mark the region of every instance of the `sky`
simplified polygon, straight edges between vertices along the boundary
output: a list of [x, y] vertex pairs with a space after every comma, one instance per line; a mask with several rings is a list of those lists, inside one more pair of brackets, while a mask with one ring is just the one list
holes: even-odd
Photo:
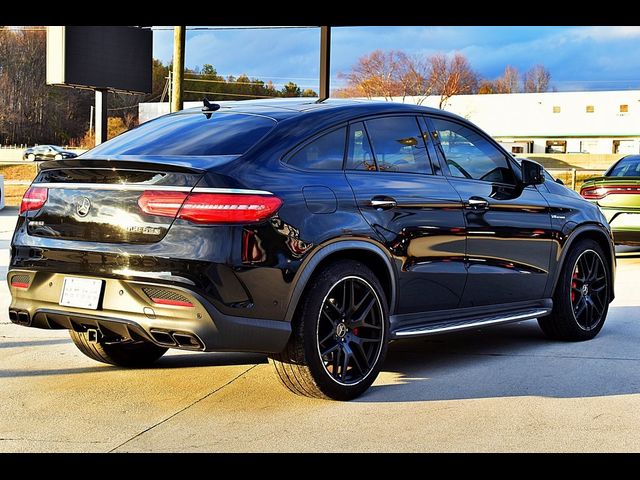
[[[508, 63], [523, 72], [538, 63], [545, 65], [551, 73], [551, 87], [564, 91], [640, 89], [640, 26], [591, 27], [479, 26], [402, 26], [398, 27], [333, 27], [332, 32], [331, 71], [331, 89], [344, 86], [344, 81], [337, 78], [338, 72], [348, 72], [359, 57], [375, 50], [401, 50], [413, 54], [427, 55], [460, 52], [467, 56], [472, 66], [482, 77], [490, 79], [497, 78]], [[245, 74], [265, 81], [272, 80], [278, 88], [291, 79], [303, 88], [318, 89], [320, 28], [290, 28], [282, 29], [188, 30], [185, 63], [190, 68], [211, 63], [222, 76]], [[154, 56], [166, 63], [171, 60], [173, 39], [172, 27], [154, 27]]]

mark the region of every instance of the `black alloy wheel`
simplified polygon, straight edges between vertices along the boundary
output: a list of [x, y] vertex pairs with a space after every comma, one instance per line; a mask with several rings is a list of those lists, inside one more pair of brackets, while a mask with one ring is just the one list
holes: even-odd
[[343, 385], [357, 384], [369, 375], [381, 351], [384, 338], [384, 329], [383, 312], [380, 300], [372, 286], [365, 279], [355, 276], [349, 276], [338, 281], [325, 297], [317, 324], [318, 353], [326, 371], [335, 381]]
[[317, 398], [340, 400], [348, 400], [358, 397], [372, 385], [380, 371], [386, 355], [389, 333], [388, 306], [384, 290], [378, 277], [362, 262], [351, 260], [338, 260], [323, 267], [314, 275], [298, 305], [292, 324], [292, 333], [284, 352], [270, 356], [277, 376], [284, 386], [296, 394]]
[[607, 291], [607, 275], [605, 266], [599, 254], [593, 250], [584, 250], [574, 264], [571, 281], [571, 303], [573, 307], [573, 315], [578, 325], [586, 331], [592, 330], [597, 327], [602, 320], [606, 309], [608, 296]]
[[611, 270], [601, 246], [591, 238], [577, 241], [572, 247], [562, 265], [553, 297], [553, 309], [550, 315], [539, 318], [538, 322], [543, 331], [548, 337], [559, 340], [572, 341], [581, 341], [593, 339], [602, 328], [606, 319], [610, 301], [610, 286]]

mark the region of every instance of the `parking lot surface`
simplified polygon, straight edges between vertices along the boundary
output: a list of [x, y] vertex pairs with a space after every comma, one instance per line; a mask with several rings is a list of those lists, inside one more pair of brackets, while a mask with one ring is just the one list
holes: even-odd
[[581, 343], [552, 342], [544, 338], [535, 321], [392, 344], [383, 371], [372, 388], [360, 399], [347, 403], [313, 400], [292, 395], [278, 384], [264, 356], [254, 354], [169, 352], [152, 369], [128, 370], [99, 364], [83, 356], [74, 346], [66, 332], [29, 329], [11, 324], [7, 317], [9, 294], [5, 280], [9, 256], [9, 244], [17, 213], [15, 208], [0, 212], [0, 452], [40, 451], [153, 452], [174, 451], [362, 452], [383, 451], [640, 451], [640, 249], [619, 248], [616, 297], [602, 333], [593, 341]]

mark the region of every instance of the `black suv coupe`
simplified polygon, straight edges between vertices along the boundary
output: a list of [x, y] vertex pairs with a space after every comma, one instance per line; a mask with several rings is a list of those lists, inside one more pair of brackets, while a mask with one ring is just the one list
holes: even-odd
[[575, 341], [592, 339], [602, 329], [613, 295], [615, 260], [611, 231], [599, 209], [562, 185], [546, 181], [541, 165], [524, 159], [520, 164], [488, 135], [463, 118], [435, 109], [395, 103], [346, 101], [270, 101], [215, 103], [154, 119], [99, 146], [77, 158], [46, 162], [23, 199], [12, 244], [8, 280], [12, 296], [9, 315], [14, 323], [37, 328], [68, 329], [79, 350], [97, 361], [123, 366], [144, 366], [157, 360], [170, 348], [204, 351], [243, 351], [268, 353], [282, 383], [296, 394], [344, 400], [361, 395], [380, 373], [389, 341], [537, 318], [549, 338]]
[[26, 149], [23, 153], [23, 160], [33, 161], [54, 160], [58, 160], [70, 158], [74, 158], [78, 156], [76, 153], [62, 149], [61, 147], [53, 145], [38, 145]]

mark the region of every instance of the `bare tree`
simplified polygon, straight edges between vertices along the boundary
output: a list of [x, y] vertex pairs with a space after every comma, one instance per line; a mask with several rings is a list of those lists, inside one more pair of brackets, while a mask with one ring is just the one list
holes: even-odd
[[448, 99], [453, 95], [474, 93], [477, 89], [478, 81], [478, 75], [473, 70], [466, 57], [460, 53], [456, 53], [451, 59], [447, 58], [444, 54], [435, 55], [430, 58], [431, 68], [431, 83], [435, 86], [434, 90], [440, 95], [439, 109], [445, 108]]
[[480, 82], [477, 93], [480, 94], [492, 94], [496, 93], [496, 87], [494, 82], [485, 79]]
[[339, 96], [363, 96], [369, 98], [379, 96], [389, 99], [394, 96], [400, 96], [404, 94], [401, 81], [403, 65], [406, 61], [406, 55], [402, 52], [392, 50], [388, 51], [377, 50], [360, 58], [348, 73], [339, 73], [338, 78], [347, 79], [347, 87], [341, 91], [335, 92]]
[[503, 76], [499, 78], [494, 82], [495, 88], [495, 93], [516, 93], [520, 91], [520, 82], [519, 73], [517, 69], [513, 66], [507, 65], [504, 70]]
[[541, 63], [534, 66], [524, 74], [524, 91], [528, 93], [536, 93], [545, 92], [548, 90], [551, 77], [550, 73]]

